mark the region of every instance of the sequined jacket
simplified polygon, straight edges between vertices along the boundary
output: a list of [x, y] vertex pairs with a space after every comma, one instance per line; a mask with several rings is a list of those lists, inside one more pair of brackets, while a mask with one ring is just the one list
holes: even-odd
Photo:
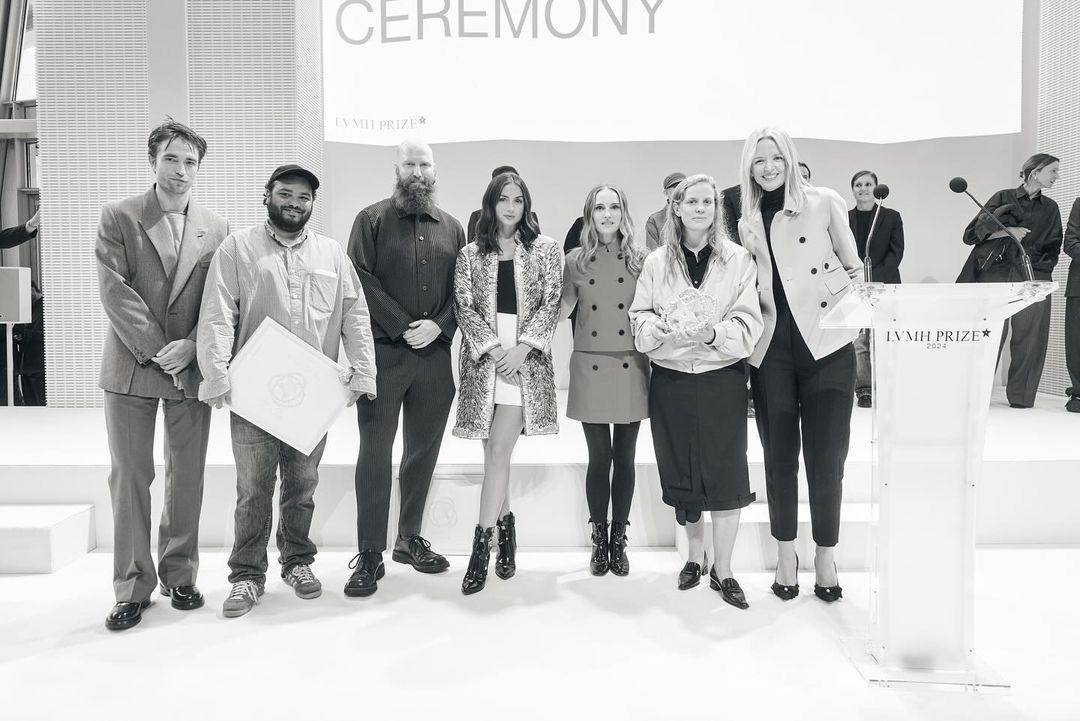
[[[541, 234], [527, 251], [522, 244], [517, 247], [514, 260], [517, 301], [517, 341], [533, 347], [520, 369], [525, 436], [558, 433], [558, 414], [550, 344], [558, 321], [563, 274], [563, 252], [555, 240]], [[483, 439], [488, 437], [494, 412], [495, 360], [487, 353], [500, 345], [497, 333], [497, 306], [496, 302], [498, 255], [494, 253], [481, 253], [476, 242], [471, 242], [458, 253], [455, 277], [455, 307], [462, 338], [456, 420], [453, 433], [457, 437]]]

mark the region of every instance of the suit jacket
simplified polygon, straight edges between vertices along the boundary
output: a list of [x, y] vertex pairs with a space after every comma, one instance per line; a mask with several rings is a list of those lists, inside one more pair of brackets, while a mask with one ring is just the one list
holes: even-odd
[[741, 188], [739, 184], [722, 190], [721, 203], [721, 207], [723, 212], [724, 228], [728, 235], [728, 239], [736, 243], [740, 243], [738, 228], [738, 224], [741, 214]]
[[1065, 297], [1080, 297], [1080, 197], [1074, 201], [1069, 217], [1064, 237], [1064, 251], [1071, 258], [1065, 290]]
[[[899, 265], [903, 257], [904, 245], [903, 225], [901, 215], [895, 209], [882, 207], [871, 237], [867, 239], [866, 247], [860, 257], [870, 256], [872, 264], [872, 281], [895, 284], [901, 283]], [[856, 209], [848, 210], [849, 226], [853, 233], [857, 232]]]
[[[840, 196], [830, 188], [806, 187], [806, 202], [798, 212], [786, 207], [774, 216], [771, 229], [772, 250], [779, 268], [779, 276], [794, 319], [805, 342], [815, 359], [820, 359], [854, 340], [859, 330], [827, 330], [820, 327], [821, 318], [832, 309], [851, 288], [853, 278], [861, 275], [862, 266], [848, 222], [846, 205]], [[752, 366], [759, 367], [772, 339], [776, 321], [776, 305], [773, 292], [772, 262], [760, 211], [755, 208], [752, 216], [739, 220], [738, 229], [742, 244], [751, 254], [757, 265], [759, 297], [765, 328], [749, 360]]]
[[663, 227], [666, 221], [668, 209], [665, 207], [651, 214], [647, 220], [646, 225], [646, 235], [645, 239], [646, 251], [650, 252], [659, 246], [661, 242], [661, 235]]
[[197, 398], [201, 376], [195, 359], [179, 376], [182, 390], [176, 388], [171, 377], [151, 360], [167, 342], [179, 339], [195, 340], [198, 316], [206, 274], [215, 250], [228, 233], [228, 223], [220, 216], [190, 201], [180, 251], [177, 258], [171, 230], [156, 195], [155, 186], [145, 193], [106, 205], [102, 211], [95, 248], [101, 301], [110, 323], [103, 350], [99, 386], [106, 391], [152, 398]]
[[[528, 251], [521, 243], [516, 248], [514, 260], [515, 285], [517, 294], [517, 341], [533, 347], [521, 368], [521, 391], [525, 435], [553, 434], [558, 432], [558, 414], [550, 345], [559, 317], [563, 277], [563, 255], [554, 239], [540, 235]], [[455, 298], [458, 323], [462, 336], [456, 423], [452, 433], [458, 437], [484, 439], [488, 437], [494, 413], [495, 360], [487, 353], [500, 345], [497, 329], [497, 291], [498, 253], [480, 253], [478, 243], [470, 242], [459, 252], [455, 278]]]
[[8, 249], [13, 248], [32, 239], [36, 234], [37, 231], [27, 231], [25, 224], [1, 230], [0, 231], [0, 249]]

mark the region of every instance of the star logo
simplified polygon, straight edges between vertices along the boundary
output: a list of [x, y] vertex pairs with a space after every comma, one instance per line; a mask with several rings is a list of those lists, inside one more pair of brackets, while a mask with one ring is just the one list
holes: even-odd
[[424, 125], [426, 122], [426, 118], [422, 116], [420, 117], [419, 117], [418, 121], [420, 125]]
[[982, 330], [982, 336], [985, 338], [990, 336], [991, 332], [987, 329]]

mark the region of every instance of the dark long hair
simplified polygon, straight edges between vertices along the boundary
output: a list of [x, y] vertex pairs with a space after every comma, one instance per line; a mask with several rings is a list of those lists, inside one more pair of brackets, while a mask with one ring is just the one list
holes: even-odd
[[528, 251], [539, 234], [539, 228], [534, 218], [530, 193], [523, 179], [517, 173], [505, 172], [494, 177], [490, 182], [483, 196], [480, 217], [477, 226], [475, 239], [482, 253], [498, 253], [500, 249], [497, 236], [498, 222], [494, 213], [499, 197], [505, 187], [510, 184], [515, 184], [521, 189], [524, 205], [522, 218], [517, 227], [520, 242]]

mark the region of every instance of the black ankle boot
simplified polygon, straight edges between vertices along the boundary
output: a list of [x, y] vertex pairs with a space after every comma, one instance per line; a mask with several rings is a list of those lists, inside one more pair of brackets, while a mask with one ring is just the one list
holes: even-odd
[[608, 524], [605, 520], [604, 522], [593, 522], [591, 539], [593, 543], [593, 550], [590, 562], [590, 572], [595, 576], [600, 576], [605, 575], [609, 569]]
[[627, 522], [613, 521], [611, 525], [610, 546], [610, 569], [612, 573], [618, 576], [627, 576], [631, 567], [626, 553], [627, 539], [626, 534]]
[[494, 528], [485, 529], [478, 525], [475, 529], [471, 554], [467, 570], [462, 583], [462, 594], [469, 595], [480, 591], [485, 587], [490, 559], [491, 543]]
[[497, 555], [495, 572], [498, 577], [505, 580], [510, 578], [516, 573], [516, 539], [515, 518], [512, 512], [509, 512], [497, 522]]

